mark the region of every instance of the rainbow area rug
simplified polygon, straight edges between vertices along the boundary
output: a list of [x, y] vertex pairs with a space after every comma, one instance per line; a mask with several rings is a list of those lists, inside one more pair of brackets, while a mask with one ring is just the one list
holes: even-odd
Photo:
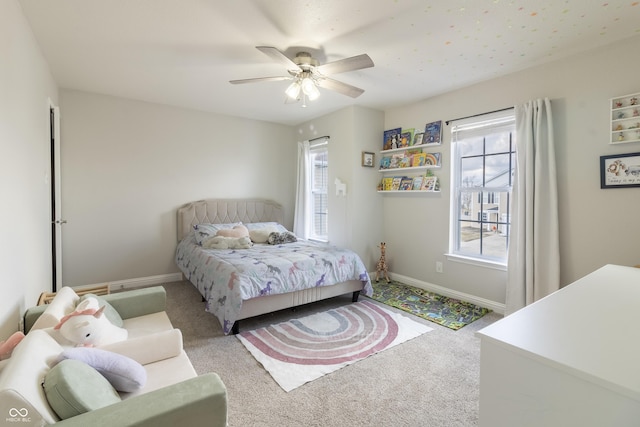
[[371, 282], [374, 292], [371, 298], [384, 304], [391, 306], [446, 327], [457, 330], [488, 314], [491, 310], [466, 302], [452, 298], [442, 296], [425, 290], [395, 281], [388, 283], [382, 279], [379, 283]]
[[242, 332], [236, 336], [252, 355], [269, 373], [284, 390], [288, 392], [304, 384], [382, 351], [417, 337], [433, 329], [408, 317], [386, 309], [379, 305], [366, 300], [297, 319], [249, 331]]

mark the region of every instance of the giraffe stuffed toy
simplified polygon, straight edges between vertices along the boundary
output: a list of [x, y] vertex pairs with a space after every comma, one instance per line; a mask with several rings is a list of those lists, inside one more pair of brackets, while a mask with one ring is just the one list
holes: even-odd
[[379, 273], [383, 273], [386, 279], [387, 283], [390, 283], [390, 280], [388, 276], [388, 270], [386, 262], [386, 242], [381, 242], [379, 246], [381, 253], [381, 255], [376, 267], [376, 282], [380, 281], [379, 280]]

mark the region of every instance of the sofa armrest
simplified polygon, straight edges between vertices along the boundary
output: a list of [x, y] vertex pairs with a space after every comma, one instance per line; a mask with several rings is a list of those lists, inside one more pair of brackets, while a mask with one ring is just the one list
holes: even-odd
[[25, 334], [29, 332], [34, 324], [39, 317], [43, 314], [47, 307], [45, 304], [40, 306], [35, 306], [27, 309], [24, 315], [24, 332]]
[[113, 306], [123, 319], [127, 319], [164, 311], [166, 307], [166, 290], [161, 286], [156, 286], [152, 287], [113, 293], [100, 297]]
[[54, 424], [61, 427], [84, 427], [93, 425], [151, 427], [200, 426], [226, 427], [227, 423], [227, 398], [225, 385], [216, 373], [208, 373], [164, 388], [130, 398], [118, 403], [64, 420]]

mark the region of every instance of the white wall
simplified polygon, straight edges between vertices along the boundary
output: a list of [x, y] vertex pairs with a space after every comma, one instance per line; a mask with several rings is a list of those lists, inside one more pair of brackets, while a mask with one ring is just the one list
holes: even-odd
[[57, 100], [57, 88], [45, 60], [42, 55], [17, 1], [3, 0], [0, 5], [0, 195], [2, 202], [0, 219], [0, 341], [5, 339], [17, 330], [20, 318], [25, 308], [36, 304], [40, 292], [51, 291], [51, 243], [50, 230], [49, 143], [48, 112], [49, 98], [55, 104]]
[[286, 227], [292, 228], [297, 150], [293, 128], [287, 126], [237, 118], [82, 92], [63, 90], [61, 94], [62, 126], [62, 206], [64, 218], [68, 221], [63, 230], [63, 284], [74, 286], [138, 278], [179, 272], [173, 260], [176, 244], [176, 209], [185, 203], [204, 198], [236, 198], [259, 197], [275, 200], [284, 206]]
[[[358, 253], [369, 270], [374, 269], [380, 253], [376, 246], [382, 237], [382, 200], [376, 192], [376, 186], [381, 177], [376, 168], [361, 167], [361, 151], [378, 152], [382, 139], [383, 112], [361, 107], [348, 107], [341, 110], [304, 123], [296, 127], [297, 140], [301, 141], [322, 136], [330, 136], [329, 149], [329, 195], [328, 200], [329, 220], [328, 227], [330, 244], [347, 247]], [[337, 177], [347, 184], [347, 196], [336, 196], [334, 181]]]
[[[607, 263], [632, 265], [640, 263], [640, 246], [638, 216], [640, 209], [640, 190], [636, 188], [600, 190], [599, 156], [619, 153], [640, 152], [640, 143], [609, 145], [609, 98], [640, 91], [640, 56], [633, 54], [640, 51], [640, 35], [628, 40], [567, 59], [485, 82], [465, 89], [441, 95], [415, 104], [385, 111], [385, 128], [424, 126], [427, 122], [452, 119], [508, 107], [536, 98], [549, 97], [552, 101], [554, 119], [559, 188], [561, 271], [562, 285], [570, 283]], [[384, 196], [384, 225], [391, 270], [413, 278], [498, 302], [503, 302], [506, 276], [503, 272], [448, 261], [443, 255], [448, 249], [450, 178], [450, 128], [444, 127], [443, 169], [437, 172], [442, 181], [442, 193], [435, 195], [408, 197]], [[444, 262], [444, 274], [435, 273], [435, 261]]]

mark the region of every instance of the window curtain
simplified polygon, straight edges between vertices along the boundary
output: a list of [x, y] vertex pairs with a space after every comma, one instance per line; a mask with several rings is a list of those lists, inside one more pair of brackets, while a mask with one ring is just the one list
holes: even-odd
[[297, 179], [296, 196], [293, 231], [296, 236], [303, 239], [309, 239], [311, 227], [310, 219], [311, 199], [310, 182], [311, 178], [310, 149], [310, 141], [298, 142], [298, 156]]
[[551, 103], [548, 98], [528, 102], [515, 107], [516, 127], [516, 164], [512, 194], [512, 214], [509, 246], [505, 314], [510, 314], [555, 291], [560, 288], [559, 234], [558, 219], [557, 186]]

